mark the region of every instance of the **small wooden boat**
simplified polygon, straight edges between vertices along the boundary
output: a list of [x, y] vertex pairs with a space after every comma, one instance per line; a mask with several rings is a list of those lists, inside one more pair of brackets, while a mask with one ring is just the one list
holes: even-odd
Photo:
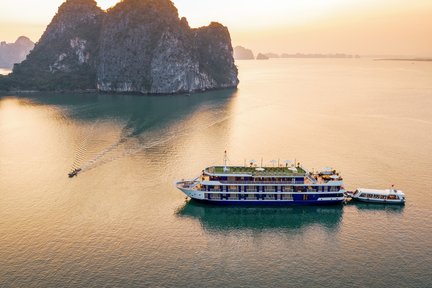
[[73, 170], [73, 171], [68, 174], [69, 178], [72, 178], [77, 176], [78, 174], [82, 169], [80, 168], [76, 169]]
[[347, 192], [345, 196], [352, 198], [352, 200], [364, 202], [374, 203], [393, 204], [404, 204], [406, 199], [405, 200], [405, 195], [401, 190], [397, 190], [392, 188], [390, 189], [381, 190], [375, 189], [370, 189], [360, 188], [353, 192]]

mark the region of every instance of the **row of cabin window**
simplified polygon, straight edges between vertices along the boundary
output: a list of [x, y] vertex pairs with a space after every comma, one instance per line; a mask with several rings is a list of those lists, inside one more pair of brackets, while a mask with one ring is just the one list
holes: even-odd
[[210, 181], [228, 181], [235, 182], [233, 181], [256, 182], [290, 182], [295, 181], [296, 183], [299, 182], [304, 182], [304, 177], [242, 177], [222, 176], [211, 176], [209, 177]]
[[204, 191], [237, 192], [326, 192], [339, 191], [341, 187], [337, 186], [319, 186], [321, 187], [313, 186], [302, 186], [298, 187], [286, 186], [229, 186], [206, 185], [208, 186], [203, 186], [202, 190]]
[[370, 194], [366, 194], [364, 193], [359, 196], [362, 197], [377, 199], [397, 199], [399, 198], [395, 196], [397, 195], [388, 195], [390, 196], [384, 195]]
[[[284, 194], [280, 195], [276, 194], [232, 194], [234, 195], [228, 194], [217, 194], [205, 193], [205, 198], [211, 200], [293, 200], [293, 194], [288, 195]], [[336, 193], [332, 194], [325, 194], [307, 195], [305, 194], [303, 198], [297, 200], [316, 200], [319, 198], [330, 198], [343, 197], [343, 193]]]

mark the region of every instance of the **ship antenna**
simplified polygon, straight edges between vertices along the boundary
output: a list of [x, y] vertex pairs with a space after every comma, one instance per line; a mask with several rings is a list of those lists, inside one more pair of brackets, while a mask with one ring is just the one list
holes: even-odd
[[227, 152], [225, 149], [224, 154], [224, 166], [225, 170], [227, 167], [228, 155], [227, 157]]

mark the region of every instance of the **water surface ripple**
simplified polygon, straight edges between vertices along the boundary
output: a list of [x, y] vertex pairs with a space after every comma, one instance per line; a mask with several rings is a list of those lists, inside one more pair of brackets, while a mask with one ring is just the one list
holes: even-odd
[[[432, 266], [432, 199], [428, 195], [432, 186], [432, 64], [354, 59], [283, 59], [266, 61], [238, 61], [241, 83], [239, 89], [178, 96], [153, 96], [82, 94], [58, 94], [0, 95], [0, 287], [312, 287], [430, 287]], [[196, 176], [206, 165], [221, 164], [224, 150], [228, 151], [232, 165], [263, 158], [268, 165], [272, 159], [296, 159], [310, 169], [332, 166], [341, 171], [348, 189], [363, 187], [387, 188], [392, 184], [405, 191], [408, 200], [404, 207], [362, 204], [328, 207], [226, 207], [208, 206], [189, 201], [173, 185], [175, 180]], [[72, 167], [82, 167], [84, 171], [72, 180], [66, 176]]]

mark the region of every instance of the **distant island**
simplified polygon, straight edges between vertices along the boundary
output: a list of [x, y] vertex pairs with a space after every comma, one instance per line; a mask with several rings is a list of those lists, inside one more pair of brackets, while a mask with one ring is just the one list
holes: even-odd
[[259, 60], [267, 60], [270, 58], [264, 54], [260, 53], [258, 54], [256, 59]]
[[376, 61], [404, 61], [421, 62], [427, 62], [432, 61], [432, 58], [384, 58], [380, 59], [373, 59]]
[[7, 76], [0, 76], [0, 90], [13, 91], [31, 90], [36, 91], [66, 91], [87, 90], [109, 92], [134, 92], [148, 94], [165, 94], [180, 93], [232, 87], [237, 87], [239, 82], [237, 69], [234, 63], [230, 34], [226, 26], [213, 22], [208, 26], [192, 29], [185, 18], [179, 18], [177, 9], [170, 0], [124, 0], [106, 11], [99, 8], [94, 0], [67, 0], [59, 8], [57, 13], [38, 42], [25, 61], [14, 66], [12, 73]]
[[271, 52], [263, 53], [258, 53], [255, 59], [253, 50], [240, 46], [236, 46], [234, 49], [234, 60], [254, 60], [252, 59], [260, 60], [265, 60], [275, 58], [360, 58], [360, 55], [355, 55], [340, 53], [321, 54], [319, 53], [299, 53], [291, 54], [285, 53], [279, 54]]
[[7, 43], [4, 41], [0, 42], [0, 68], [11, 70], [16, 63], [21, 63], [25, 59], [29, 52], [33, 49], [35, 44], [27, 37], [21, 36], [13, 43]]
[[242, 46], [236, 46], [234, 49], [234, 59], [237, 60], [251, 60], [255, 59], [254, 55], [252, 51], [252, 50], [246, 48]]
[[312, 53], [309, 54], [301, 53], [290, 54], [286, 53], [279, 54], [273, 53], [269, 52], [271, 53], [267, 53], [263, 54], [265, 55], [269, 58], [360, 58], [360, 56], [358, 55], [353, 55], [341, 53], [326, 54]]

